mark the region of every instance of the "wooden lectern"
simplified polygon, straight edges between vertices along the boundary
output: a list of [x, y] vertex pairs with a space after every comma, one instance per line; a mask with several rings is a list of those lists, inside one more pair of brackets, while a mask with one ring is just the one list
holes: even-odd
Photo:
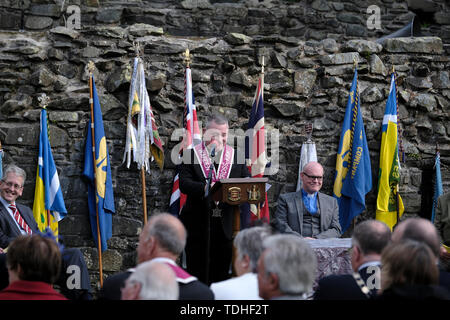
[[[257, 205], [257, 211], [258, 219], [260, 219], [260, 206], [265, 200], [265, 185], [269, 178], [231, 178], [229, 179], [222, 179], [215, 183], [211, 190], [211, 196], [214, 201], [223, 202], [233, 206], [234, 210], [233, 229], [233, 239], [240, 230], [241, 225], [240, 220], [240, 212], [239, 205], [243, 203], [248, 203]], [[233, 246], [233, 252], [232, 259], [233, 269], [234, 271], [235, 249]]]

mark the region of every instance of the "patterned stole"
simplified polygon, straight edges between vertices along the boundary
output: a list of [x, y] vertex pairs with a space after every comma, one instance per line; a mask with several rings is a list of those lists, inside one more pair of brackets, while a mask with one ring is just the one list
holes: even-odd
[[[218, 169], [217, 172], [213, 165], [212, 182], [216, 182], [222, 179], [226, 179], [229, 177], [234, 157], [234, 150], [231, 146], [225, 145], [221, 155]], [[194, 147], [194, 152], [202, 170], [205, 180], [208, 176], [211, 165], [211, 160], [207, 149], [204, 143], [200, 143]]]

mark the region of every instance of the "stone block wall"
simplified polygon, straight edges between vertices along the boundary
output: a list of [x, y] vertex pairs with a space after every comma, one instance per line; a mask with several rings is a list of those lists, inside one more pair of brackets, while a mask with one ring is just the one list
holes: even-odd
[[[83, 169], [84, 148], [89, 112], [89, 94], [87, 64], [91, 59], [96, 65], [95, 77], [102, 107], [105, 130], [111, 159], [116, 211], [113, 221], [113, 234], [103, 258], [104, 276], [135, 265], [138, 236], [142, 228], [142, 208], [140, 176], [134, 165], [129, 170], [122, 163], [125, 140], [130, 65], [134, 56], [133, 41], [139, 41], [144, 47], [144, 59], [147, 63], [147, 85], [165, 152], [165, 169], [161, 173], [153, 162], [146, 186], [149, 215], [168, 209], [174, 171], [170, 154], [180, 140], [172, 137], [173, 132], [182, 126], [185, 65], [181, 54], [189, 47], [192, 55], [193, 90], [199, 117], [216, 110], [227, 115], [233, 128], [245, 131], [261, 66], [261, 58], [265, 56], [265, 126], [269, 132], [280, 131], [279, 150], [270, 156], [278, 156], [280, 169], [270, 180], [269, 203], [273, 214], [278, 194], [295, 190], [301, 145], [306, 139], [304, 125], [311, 122], [319, 159], [325, 168], [324, 192], [331, 194], [338, 145], [355, 59], [358, 63], [361, 104], [372, 163], [373, 189], [367, 196], [367, 209], [357, 221], [374, 217], [382, 118], [389, 89], [390, 72], [393, 66], [398, 74], [399, 117], [406, 159], [402, 166], [400, 191], [408, 215], [429, 215], [433, 183], [433, 166], [436, 143], [440, 146], [444, 191], [450, 190], [450, 125], [449, 36], [448, 5], [443, 1], [433, 1], [439, 9], [432, 14], [434, 22], [422, 27], [427, 37], [390, 39], [382, 46], [372, 41], [409, 23], [412, 13], [406, 1], [374, 1], [382, 10], [380, 31], [367, 30], [366, 24], [368, 1], [188, 1], [102, 1], [90, 0], [66, 1], [62, 9], [60, 1], [10, 1], [0, 3], [0, 140], [6, 154], [3, 163], [15, 163], [27, 170], [28, 176], [22, 200], [32, 207], [37, 161], [40, 111], [37, 98], [44, 92], [52, 99], [48, 107], [50, 139], [69, 215], [59, 224], [66, 245], [83, 249], [94, 284], [98, 278], [98, 259], [88, 220], [87, 189], [80, 176]], [[68, 4], [81, 7], [81, 30], [64, 28], [69, 15], [66, 11]]]

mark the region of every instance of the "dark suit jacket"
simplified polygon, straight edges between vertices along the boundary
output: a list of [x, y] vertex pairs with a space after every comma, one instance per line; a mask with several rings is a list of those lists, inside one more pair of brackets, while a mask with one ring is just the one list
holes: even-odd
[[[303, 227], [303, 212], [302, 195], [301, 190], [297, 192], [287, 193], [279, 196], [277, 207], [271, 225], [277, 230], [282, 233], [296, 234], [301, 236]], [[341, 227], [339, 221], [339, 210], [337, 200], [332, 197], [319, 192], [318, 195], [318, 199], [320, 211], [320, 232], [317, 238], [339, 238], [341, 235]]]
[[[361, 290], [359, 286], [356, 282], [354, 278], [351, 274], [347, 274], [343, 275], [333, 275], [327, 276], [319, 280], [318, 286], [314, 294], [314, 300], [367, 300], [368, 298]], [[367, 280], [372, 274], [367, 274], [367, 268], [364, 268], [359, 271], [362, 280], [367, 284]], [[370, 295], [375, 296], [377, 290], [372, 288]]]
[[436, 228], [438, 231], [442, 242], [450, 246], [450, 192], [442, 195], [438, 198], [438, 202], [435, 215], [435, 221], [434, 221]]
[[[22, 235], [16, 224], [12, 216], [8, 212], [1, 202], [0, 205], [0, 247], [4, 248], [8, 247], [10, 242], [20, 235]], [[16, 206], [21, 215], [25, 221], [34, 233], [38, 231], [38, 227], [35, 221], [32, 210], [28, 207], [20, 204], [16, 202]]]
[[[204, 191], [206, 183], [206, 179], [203, 175], [201, 167], [197, 160], [194, 162], [195, 153], [191, 149], [186, 159], [190, 159], [190, 164], [180, 164], [180, 173], [179, 186], [181, 192], [187, 195], [186, 202], [180, 215], [180, 219], [184, 224], [189, 234], [202, 236], [207, 228], [207, 204], [204, 198]], [[223, 203], [219, 205], [222, 210], [222, 216], [221, 220], [224, 233], [230, 241], [232, 237], [233, 207], [227, 204]], [[230, 178], [250, 177], [246, 164], [237, 164], [237, 152], [235, 152], [233, 163], [229, 177]]]
[[[214, 295], [211, 289], [200, 281], [196, 280], [189, 283], [178, 282], [179, 286], [179, 300], [214, 300]], [[124, 287], [126, 279], [132, 274], [129, 270], [125, 272], [119, 273], [108, 277], [104, 282], [103, 287], [100, 292], [99, 299], [106, 300], [121, 300], [121, 288]]]

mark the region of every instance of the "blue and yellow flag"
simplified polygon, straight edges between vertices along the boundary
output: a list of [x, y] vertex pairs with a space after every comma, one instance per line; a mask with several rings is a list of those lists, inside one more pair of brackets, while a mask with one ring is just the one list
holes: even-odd
[[372, 188], [371, 164], [361, 112], [357, 76], [356, 68], [349, 95], [341, 134], [339, 147], [336, 162], [336, 171], [333, 192], [333, 196], [337, 199], [339, 206], [339, 214], [341, 227], [343, 232], [349, 227], [353, 219], [365, 209], [365, 196]]
[[387, 100], [385, 112], [382, 125], [382, 136], [380, 154], [380, 161], [378, 185], [378, 191], [376, 211], [376, 219], [385, 223], [392, 229], [397, 224], [397, 211], [400, 218], [404, 211], [403, 203], [398, 191], [398, 187], [400, 179], [400, 165], [398, 153], [398, 139], [397, 116], [397, 102], [396, 91], [395, 74], [392, 72], [391, 79], [390, 92]]
[[58, 236], [58, 223], [67, 213], [59, 180], [58, 173], [56, 168], [49, 141], [47, 126], [47, 114], [46, 109], [42, 109], [40, 121], [40, 134], [39, 153], [37, 171], [36, 177], [35, 194], [33, 206], [33, 214], [40, 231], [44, 231], [49, 226], [56, 238]]
[[107, 240], [111, 238], [112, 234], [112, 215], [115, 211], [113, 189], [109, 156], [105, 134], [103, 124], [101, 109], [95, 85], [93, 76], [90, 81], [93, 99], [93, 119], [95, 139], [95, 166], [93, 161], [91, 120], [90, 118], [88, 132], [86, 141], [83, 176], [88, 182], [88, 202], [91, 226], [94, 240], [98, 247], [97, 218], [97, 209], [98, 211], [98, 216], [101, 244], [101, 251], [107, 250]]

